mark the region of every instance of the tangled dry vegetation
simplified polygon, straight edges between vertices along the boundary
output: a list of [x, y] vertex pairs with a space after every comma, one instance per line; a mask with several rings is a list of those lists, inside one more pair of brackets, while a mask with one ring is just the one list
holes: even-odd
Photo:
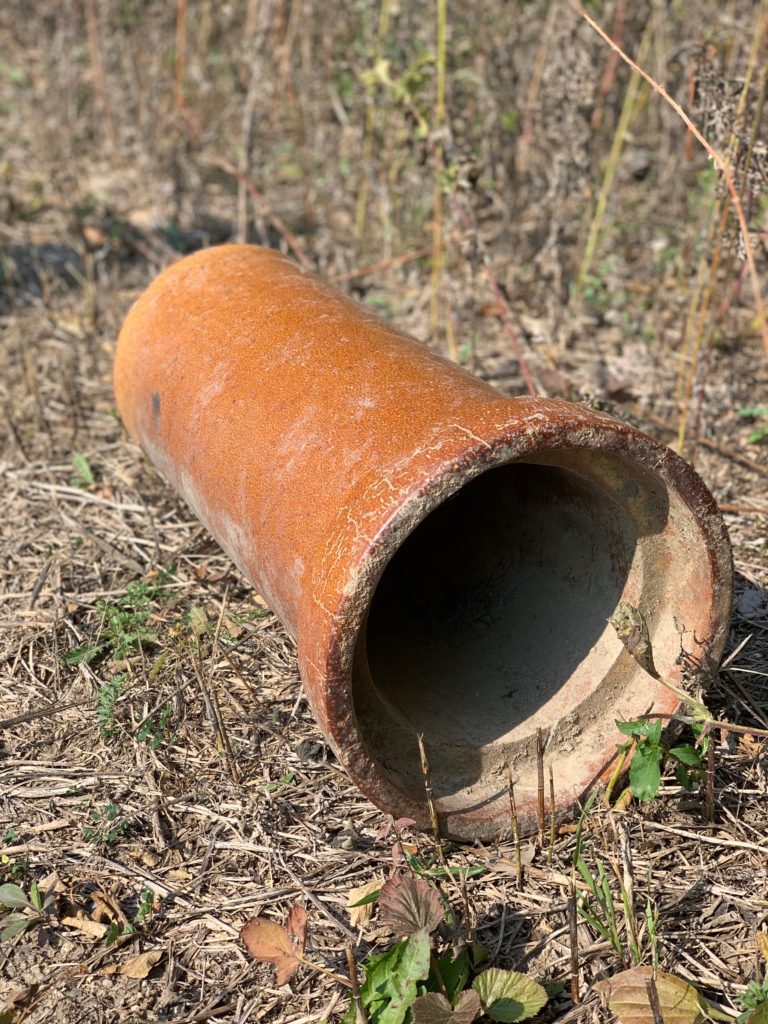
[[[339, 1019], [349, 1005], [347, 945], [358, 964], [392, 942], [380, 917], [349, 916], [350, 892], [392, 875], [394, 838], [383, 815], [351, 788], [317, 730], [301, 694], [292, 642], [211, 539], [127, 439], [115, 414], [109, 368], [120, 319], [143, 286], [180, 252], [241, 238], [284, 248], [399, 325], [511, 394], [536, 391], [607, 406], [693, 458], [725, 512], [734, 546], [738, 591], [726, 661], [706, 697], [722, 719], [768, 728], [767, 369], [740, 236], [718, 174], [669, 108], [623, 66], [569, 6], [549, 2], [450, 4], [443, 50], [438, 7], [361, 0], [332, 9], [313, 0], [251, 0], [247, 3], [7, 0], [0, 12], [0, 223], [2, 633], [0, 637], [0, 884], [19, 886], [30, 900], [17, 929], [0, 943], [2, 1021], [308, 1022]], [[741, 1012], [745, 987], [765, 976], [768, 920], [768, 754], [762, 738], [714, 731], [714, 821], [668, 770], [655, 800], [592, 806], [578, 844], [590, 878], [604, 873], [618, 921], [607, 939], [593, 923], [599, 908], [573, 863], [578, 837], [567, 823], [550, 839], [523, 838], [521, 881], [513, 843], [449, 851], [449, 866], [467, 868], [462, 886], [431, 875], [453, 907], [454, 924], [487, 948], [491, 963], [553, 987], [539, 1020], [613, 1020], [593, 987], [632, 962], [619, 884], [631, 864], [640, 959], [692, 982], [729, 1018]], [[768, 4], [754, 0], [606, 2], [589, 10], [686, 108], [735, 170], [758, 272], [765, 281], [768, 155], [761, 119], [768, 77]], [[259, 915], [282, 923], [295, 905], [307, 911], [306, 961], [285, 986], [241, 944], [240, 926]], [[434, 842], [404, 830], [401, 842], [422, 873], [434, 866]], [[577, 899], [592, 901], [571, 932], [567, 913], [574, 876]]]

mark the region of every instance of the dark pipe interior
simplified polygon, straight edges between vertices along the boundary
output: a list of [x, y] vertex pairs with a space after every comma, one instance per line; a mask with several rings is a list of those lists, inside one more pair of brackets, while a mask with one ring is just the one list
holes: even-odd
[[400, 789], [419, 797], [423, 794], [415, 736], [424, 733], [436, 796], [447, 795], [472, 786], [487, 768], [489, 750], [528, 738], [537, 725], [550, 726], [569, 711], [569, 684], [579, 692], [599, 685], [601, 674], [589, 683], [589, 668], [601, 661], [600, 647], [616, 643], [607, 621], [621, 598], [638, 541], [634, 522], [605, 489], [577, 473], [549, 465], [514, 463], [485, 472], [430, 514], [403, 543], [385, 569], [371, 603], [365, 635], [359, 646], [355, 671], [355, 703], [359, 726], [371, 753]]

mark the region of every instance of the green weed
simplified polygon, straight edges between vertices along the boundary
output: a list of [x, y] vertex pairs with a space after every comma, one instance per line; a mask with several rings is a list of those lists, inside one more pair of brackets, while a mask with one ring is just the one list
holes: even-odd
[[701, 740], [701, 749], [688, 743], [668, 748], [662, 741], [662, 722], [658, 720], [639, 719], [627, 722], [615, 721], [620, 732], [632, 738], [624, 749], [628, 751], [635, 743], [635, 751], [630, 766], [629, 780], [632, 792], [639, 800], [646, 801], [654, 798], [659, 793], [662, 763], [669, 757], [676, 762], [676, 777], [679, 784], [690, 792], [701, 779], [708, 738]]
[[[32, 880], [28, 894], [16, 883], [6, 883], [0, 886], [0, 904], [13, 912], [0, 921], [0, 941], [9, 939], [33, 927], [44, 925], [48, 920], [50, 911], [55, 901], [54, 892], [44, 893], [39, 889], [37, 882]], [[43, 936], [47, 937], [47, 932], [43, 931]], [[45, 943], [44, 937], [41, 944]]]
[[103, 740], [110, 740], [116, 731], [115, 716], [116, 705], [124, 691], [125, 674], [119, 674], [114, 676], [112, 680], [102, 683], [99, 689], [97, 697], [97, 717], [99, 725], [99, 732]]
[[86, 456], [79, 452], [75, 452], [72, 457], [72, 461], [74, 474], [70, 481], [73, 486], [80, 487], [87, 490], [93, 487], [95, 481], [92, 468]]
[[768, 975], [761, 984], [755, 981], [750, 982], [745, 991], [737, 1000], [744, 1012], [737, 1018], [737, 1024], [766, 1024], [768, 1020]]
[[138, 907], [136, 913], [133, 918], [133, 924], [137, 927], [141, 927], [145, 925], [154, 912], [155, 906], [155, 895], [153, 891], [149, 889], [143, 889], [139, 896]]
[[[736, 412], [739, 417], [755, 420], [768, 419], [768, 406], [764, 405], [742, 407]], [[762, 442], [768, 438], [768, 423], [759, 423], [749, 434], [746, 439], [747, 444], [757, 444]]]
[[111, 603], [101, 600], [97, 605], [100, 621], [97, 638], [94, 642], [81, 644], [64, 654], [63, 663], [68, 666], [91, 663], [108, 656], [121, 660], [130, 654], [140, 652], [146, 646], [157, 642], [157, 634], [148, 624], [152, 611], [151, 602], [161, 596], [172, 569], [159, 574], [153, 583], [138, 580], [128, 585], [124, 594], [117, 602]]
[[363, 965], [364, 979], [359, 992], [359, 1006], [354, 998], [341, 1024], [355, 1024], [363, 1010], [370, 1024], [401, 1024], [405, 1021], [422, 1024], [432, 1021], [460, 1021], [470, 1024], [482, 1014], [501, 1022], [522, 1021], [538, 1013], [548, 1000], [546, 989], [519, 972], [491, 968], [478, 973], [477, 969], [488, 951], [466, 947], [456, 955], [452, 948], [437, 956], [432, 935], [446, 922], [449, 909], [431, 882], [408, 874], [391, 877], [379, 891], [364, 898], [358, 905], [379, 900], [380, 920], [393, 931], [398, 939], [390, 949], [369, 957]]
[[129, 826], [129, 822], [120, 820], [120, 808], [114, 804], [107, 804], [100, 809], [96, 808], [92, 809], [89, 817], [92, 824], [83, 828], [83, 836], [86, 841], [101, 845], [110, 845], [116, 842], [127, 830]]
[[170, 727], [171, 710], [170, 705], [165, 704], [161, 709], [157, 718], [148, 718], [141, 724], [135, 737], [141, 742], [146, 742], [153, 750], [157, 750], [164, 743], [171, 742], [173, 737]]

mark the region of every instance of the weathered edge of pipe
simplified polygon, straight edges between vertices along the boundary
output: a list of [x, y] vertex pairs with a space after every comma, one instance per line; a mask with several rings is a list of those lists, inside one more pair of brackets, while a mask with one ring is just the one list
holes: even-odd
[[[450, 496], [490, 468], [523, 459], [540, 462], [563, 453], [602, 452], [646, 469], [686, 509], [684, 529], [697, 534], [709, 561], [677, 609], [717, 658], [728, 627], [732, 570], [728, 540], [720, 514], [698, 475], [673, 452], [631, 427], [580, 406], [545, 399], [508, 398], [422, 347], [275, 253], [253, 247], [227, 246], [189, 256], [164, 272], [134, 305], [121, 332], [114, 371], [118, 405], [127, 427], [297, 638], [301, 672], [309, 701], [322, 729], [353, 781], [380, 807], [428, 826], [425, 803], [402, 792], [371, 756], [357, 727], [351, 674], [358, 637], [381, 571], [411, 531]], [[440, 820], [446, 836], [490, 839], [508, 826], [503, 785], [495, 799], [458, 811], [445, 800]], [[626, 665], [628, 696], [623, 708], [627, 716], [641, 714], [649, 700], [663, 714], [677, 710], [677, 698]], [[370, 434], [371, 466], [359, 469], [336, 447], [333, 459], [322, 448], [333, 441], [333, 421], [347, 418], [356, 415], [347, 439]], [[590, 780], [604, 778], [616, 735], [606, 736], [599, 754], [580, 766], [580, 784], [557, 793], [561, 812], [578, 801]], [[523, 824], [535, 819], [536, 793], [521, 787], [517, 806]], [[307, 408], [316, 401], [328, 404], [318, 430]], [[376, 414], [360, 400], [363, 380], [380, 406]], [[659, 666], [674, 682], [680, 675], [673, 663]]]

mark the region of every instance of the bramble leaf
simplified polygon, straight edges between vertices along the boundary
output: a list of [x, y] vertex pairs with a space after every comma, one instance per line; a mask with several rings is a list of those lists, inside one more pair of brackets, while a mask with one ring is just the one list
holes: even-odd
[[537, 1014], [547, 1002], [547, 993], [540, 985], [525, 975], [517, 972], [491, 968], [478, 976], [475, 980], [473, 986], [480, 998], [484, 1012], [494, 1020], [504, 1024], [524, 1020]]
[[381, 921], [399, 936], [408, 936], [423, 930], [431, 933], [443, 919], [443, 911], [435, 888], [424, 880], [404, 875], [396, 875], [386, 881], [382, 887], [379, 900]]
[[419, 997], [414, 1001], [412, 1009], [414, 1024], [471, 1024], [482, 1012], [481, 1002], [476, 992], [472, 990], [461, 992], [453, 1008], [442, 993], [432, 993]]

